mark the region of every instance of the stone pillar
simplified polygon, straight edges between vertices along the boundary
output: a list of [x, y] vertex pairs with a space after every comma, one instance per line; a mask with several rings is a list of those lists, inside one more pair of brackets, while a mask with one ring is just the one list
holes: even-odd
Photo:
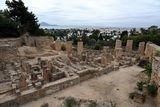
[[45, 81], [49, 81], [49, 75], [51, 75], [50, 70], [51, 69], [45, 68], [47, 69], [43, 69], [43, 77]]
[[127, 40], [126, 49], [127, 52], [132, 52], [133, 42], [133, 40]]
[[70, 54], [72, 53], [72, 41], [67, 41], [66, 46], [67, 53]]
[[62, 50], [61, 49], [61, 43], [58, 39], [56, 42], [55, 40], [55, 49], [58, 51]]
[[160, 50], [160, 47], [152, 43], [148, 42], [146, 45], [145, 53], [145, 57], [149, 58], [151, 61], [152, 58], [155, 54], [157, 49]]
[[78, 55], [81, 55], [83, 51], [83, 42], [78, 42], [77, 49], [77, 51]]
[[115, 54], [116, 58], [121, 58], [123, 54], [123, 49], [122, 48], [118, 48], [115, 50]]
[[116, 40], [115, 49], [123, 47], [122, 46], [122, 44], [121, 40]]
[[108, 63], [112, 63], [110, 62], [114, 60], [112, 55], [107, 53], [105, 56], [106, 56], [107, 60], [106, 62]]
[[139, 45], [138, 52], [140, 56], [143, 56], [144, 55], [145, 47], [145, 42], [140, 42]]
[[106, 65], [107, 64], [107, 60], [105, 56], [102, 56], [101, 59], [101, 64]]

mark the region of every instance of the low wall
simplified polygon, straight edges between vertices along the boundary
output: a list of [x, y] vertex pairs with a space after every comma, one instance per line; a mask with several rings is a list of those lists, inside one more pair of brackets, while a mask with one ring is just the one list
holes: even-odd
[[2, 99], [0, 102], [0, 107], [8, 107], [20, 105], [28, 102], [36, 100], [47, 95], [54, 93], [63, 89], [79, 83], [79, 77], [77, 76], [73, 76], [75, 77], [66, 78], [59, 80], [55, 82], [49, 83], [45, 85], [40, 89], [36, 89], [36, 88], [30, 90], [24, 91], [20, 94], [22, 95], [16, 96], [8, 96], [11, 98]]
[[145, 57], [149, 58], [151, 61], [152, 57], [154, 57], [157, 50], [160, 50], [160, 46], [156, 45], [157, 44], [149, 43], [149, 41], [146, 45], [145, 53]]
[[79, 75], [80, 79], [81, 82], [89, 79], [92, 78], [99, 76], [101, 76], [103, 74], [107, 74], [111, 72], [112, 71], [118, 70], [118, 68], [116, 68], [112, 65], [107, 66], [106, 68], [102, 68], [98, 69], [99, 68], [95, 69], [96, 68], [92, 69], [94, 68], [88, 69], [86, 69], [78, 72], [77, 74]]
[[7, 97], [1, 100], [0, 101], [0, 107], [7, 107], [16, 106], [21, 105], [28, 102], [36, 100], [45, 96], [48, 95], [52, 94], [58, 91], [62, 90], [66, 88], [77, 84], [88, 79], [96, 77], [108, 72], [108, 73], [112, 71], [114, 71], [114, 66], [109, 66], [104, 69], [88, 69], [80, 71], [79, 72], [77, 76], [69, 77], [70, 78], [65, 78], [58, 80], [54, 82], [49, 83], [42, 86], [41, 88], [37, 89], [35, 88], [21, 92], [21, 95], [7, 96], [10, 98], [7, 98]]
[[3, 62], [11, 61], [15, 60], [13, 61], [17, 60], [18, 55], [17, 51], [18, 52], [16, 47], [9, 46], [7, 45], [2, 45], [4, 46], [0, 46], [0, 61], [5, 61]]
[[158, 94], [155, 99], [157, 106], [158, 107], [160, 107], [160, 86], [159, 88], [160, 84], [160, 57], [153, 57], [152, 66], [152, 71], [151, 82], [157, 83], [156, 84], [158, 87]]

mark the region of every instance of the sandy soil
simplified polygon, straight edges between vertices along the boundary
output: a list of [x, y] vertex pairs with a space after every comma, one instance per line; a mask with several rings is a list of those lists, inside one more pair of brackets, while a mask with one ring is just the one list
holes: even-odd
[[63, 101], [60, 101], [54, 98], [55, 97], [66, 97], [71, 96], [76, 98], [87, 99], [91, 99], [101, 101], [109, 101], [111, 100], [117, 103], [117, 107], [154, 107], [152, 101], [147, 101], [147, 103], [143, 104], [139, 104], [134, 102], [128, 98], [128, 94], [133, 91], [136, 85], [138, 78], [137, 76], [139, 72], [143, 70], [143, 69], [136, 66], [131, 66], [133, 67], [121, 68], [120, 70], [112, 72], [106, 75], [92, 79], [89, 80], [72, 87], [68, 88], [64, 90], [49, 96], [47, 96], [36, 101], [31, 102], [24, 105], [21, 107], [39, 107], [45, 102], [49, 104], [49, 107], [60, 107], [60, 103]]

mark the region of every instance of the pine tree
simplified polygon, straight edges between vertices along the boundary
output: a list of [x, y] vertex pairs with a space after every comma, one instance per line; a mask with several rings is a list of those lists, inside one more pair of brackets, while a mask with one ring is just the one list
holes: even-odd
[[13, 0], [11, 1], [7, 0], [6, 3], [6, 4], [8, 7], [8, 9], [7, 9], [9, 17], [16, 22], [20, 23], [21, 24], [23, 28], [23, 32], [28, 32], [33, 35], [36, 35], [39, 31], [39, 27], [38, 20], [35, 15], [31, 12], [29, 12], [27, 6], [26, 8], [22, 0]]

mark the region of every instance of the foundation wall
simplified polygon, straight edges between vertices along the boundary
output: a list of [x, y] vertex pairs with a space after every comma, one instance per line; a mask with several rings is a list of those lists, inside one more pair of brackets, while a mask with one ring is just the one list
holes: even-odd
[[152, 43], [147, 43], [146, 46], [145, 53], [145, 57], [149, 58], [150, 59], [154, 56], [155, 56], [156, 51], [159, 50], [160, 50], [160, 46], [156, 45]]
[[63, 89], [79, 83], [79, 77], [77, 76], [73, 76], [75, 77], [61, 79], [61, 80], [54, 82], [44, 85], [41, 89], [34, 89], [25, 91], [20, 94], [22, 95], [11, 97], [10, 99], [6, 99], [6, 100], [5, 102], [5, 98], [3, 102], [0, 102], [0, 107], [8, 107], [20, 105], [28, 102], [36, 100], [47, 95], [52, 94]]
[[155, 99], [157, 106], [158, 107], [160, 107], [160, 86], [159, 88], [160, 84], [160, 57], [154, 57], [152, 63], [152, 71], [151, 82], [157, 83], [156, 84], [158, 87], [158, 94]]
[[53, 82], [46, 84], [40, 88], [38, 89], [34, 88], [34, 89], [21, 92], [21, 95], [17, 96], [13, 96], [9, 99], [3, 99], [3, 101], [0, 101], [0, 107], [11, 107], [11, 105], [14, 106], [21, 105], [25, 103], [33, 101], [43, 97], [47, 95], [49, 95], [61, 90], [65, 89], [66, 88], [80, 83], [81, 82], [89, 79], [92, 78], [99, 76], [105, 73], [105, 75], [107, 71], [108, 73], [114, 70], [114, 67], [113, 66], [109, 66], [104, 69], [99, 70], [97, 69], [90, 69], [82, 71], [79, 72], [77, 76], [75, 76], [68, 78], [61, 79], [54, 82]]
[[0, 46], [0, 61], [5, 61], [3, 62], [12, 61], [18, 60], [17, 59], [18, 56], [17, 49], [16, 47], [6, 46]]

